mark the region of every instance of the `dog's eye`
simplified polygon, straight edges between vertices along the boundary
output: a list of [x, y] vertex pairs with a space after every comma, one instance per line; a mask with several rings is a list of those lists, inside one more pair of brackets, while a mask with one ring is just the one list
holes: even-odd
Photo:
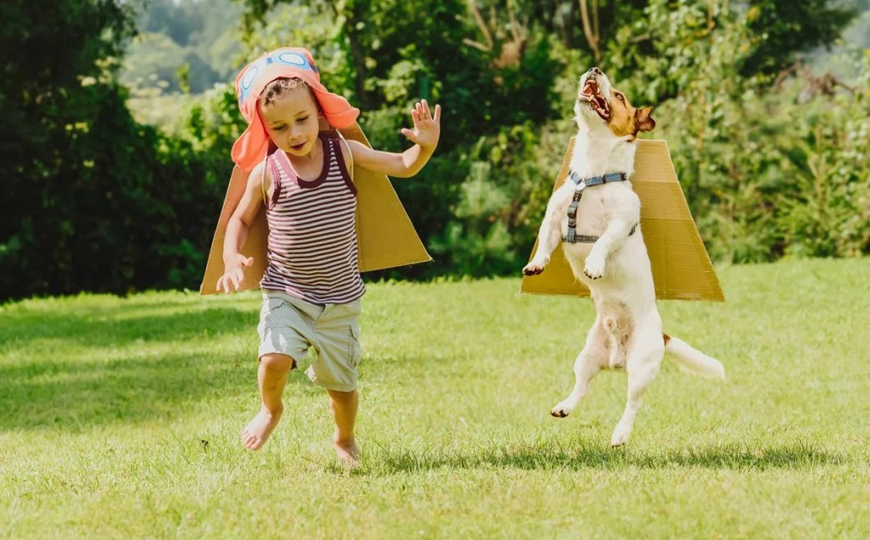
[[624, 102], [624, 96], [621, 94], [616, 94], [616, 98], [621, 101]]

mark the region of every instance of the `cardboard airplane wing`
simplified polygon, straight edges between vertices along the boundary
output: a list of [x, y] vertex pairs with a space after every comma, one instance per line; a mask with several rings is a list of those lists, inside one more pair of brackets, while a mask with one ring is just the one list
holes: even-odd
[[[423, 245], [388, 178], [382, 174], [354, 166], [353, 180], [358, 191], [356, 223], [359, 251], [359, 267], [361, 272], [366, 272], [431, 261], [430, 256]], [[216, 282], [224, 274], [223, 247], [227, 224], [243, 196], [249, 175], [236, 166], [233, 172], [212, 242], [200, 292], [204, 295], [217, 293]], [[261, 210], [252, 226], [241, 252], [246, 256], [253, 257], [253, 265], [246, 269], [240, 290], [257, 289], [267, 266], [267, 243], [268, 231], [265, 212]], [[370, 146], [361, 129], [356, 124], [350, 128], [339, 130], [342, 136]]]
[[[676, 175], [666, 142], [662, 140], [638, 140], [634, 172], [631, 183], [641, 202], [641, 229], [651, 263], [657, 299], [724, 301], [724, 296], [714, 269], [694, 222]], [[541, 274], [523, 277], [521, 288], [522, 293], [578, 296], [590, 296], [590, 290], [574, 276], [561, 248], [557, 248], [552, 254], [550, 262]], [[574, 143], [572, 138], [554, 187], [554, 191], [567, 179]], [[529, 259], [533, 259], [537, 246], [537, 242]]]

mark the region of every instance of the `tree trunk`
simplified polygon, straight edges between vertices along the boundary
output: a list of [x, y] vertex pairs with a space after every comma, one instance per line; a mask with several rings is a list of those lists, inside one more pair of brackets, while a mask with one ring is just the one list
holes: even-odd
[[[600, 61], [601, 56], [599, 46], [599, 37], [593, 29], [592, 24], [590, 24], [590, 20], [588, 6], [586, 0], [579, 0], [583, 28], [585, 36], [593, 53], [594, 58], [596, 62]], [[597, 27], [597, 21], [598, 17], [597, 12], [594, 15], [594, 19]]]

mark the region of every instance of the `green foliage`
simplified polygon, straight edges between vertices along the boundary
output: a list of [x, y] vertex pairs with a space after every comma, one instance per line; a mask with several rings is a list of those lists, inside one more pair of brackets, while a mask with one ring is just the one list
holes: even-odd
[[[248, 2], [245, 42], [251, 56], [284, 45], [304, 45], [313, 51], [327, 85], [363, 108], [361, 124], [375, 147], [397, 151], [408, 145], [397, 131], [407, 124], [409, 104], [422, 97], [441, 103], [446, 113], [440, 150], [416, 180], [394, 183], [423, 238], [436, 257], [436, 264], [386, 273], [391, 276], [422, 277], [441, 274], [482, 275], [513, 272], [530, 249], [573, 124], [567, 120], [556, 121], [559, 109], [568, 114], [576, 92], [575, 80], [592, 62], [578, 35], [544, 38], [546, 31], [565, 22], [545, 17], [534, 2], [479, 2], [495, 41], [486, 51], [468, 45], [469, 39], [484, 41], [464, 2], [379, 2], [356, 0], [336, 4], [325, 2]], [[599, 3], [599, 29], [607, 52], [603, 66], [636, 103], [659, 103], [660, 130], [653, 136], [669, 138], [677, 168], [712, 255], [735, 261], [766, 260], [787, 254], [809, 253], [791, 245], [795, 237], [768, 200], [783, 186], [772, 179], [761, 185], [754, 175], [787, 160], [766, 142], [773, 131], [778, 146], [798, 147], [782, 121], [792, 114], [768, 88], [772, 81], [764, 67], [753, 63], [781, 34], [764, 32], [751, 24], [771, 10], [786, 9], [769, 3], [730, 11], [726, 3], [695, 0], [653, 0], [631, 4]], [[205, 154], [228, 147], [243, 125], [235, 110], [229, 85], [196, 102], [174, 130]], [[508, 39], [511, 20], [505, 7], [521, 18], [528, 37], [518, 65], [496, 68], [499, 46]], [[792, 41], [776, 45], [778, 57], [769, 61], [782, 65], [803, 48]], [[835, 34], [821, 32], [822, 23], [803, 26], [805, 32], [818, 32], [819, 43], [831, 41]], [[764, 101], [757, 115], [745, 116], [749, 98]], [[209, 101], [222, 106], [207, 115], [201, 104]], [[811, 1], [799, 3], [799, 9], [822, 9]], [[847, 19], [836, 19], [825, 28], [839, 28]], [[758, 151], [747, 156], [742, 149], [758, 147]], [[855, 252], [850, 248], [829, 253]]]
[[69, 213], [62, 210], [65, 205], [74, 204], [75, 193], [70, 188], [83, 175], [90, 176], [96, 161], [93, 155], [113, 126], [109, 123], [107, 131], [92, 129], [93, 116], [98, 113], [100, 99], [118, 99], [117, 89], [103, 77], [107, 60], [119, 52], [121, 42], [132, 33], [129, 13], [113, 2], [80, 2], [64, 1], [43, 5], [9, 2], [0, 4], [0, 51], [16, 51], [15, 57], [3, 62], [4, 77], [0, 77], [0, 106], [5, 111], [0, 117], [0, 267], [0, 297], [58, 290], [50, 281], [75, 279], [70, 270], [71, 251], [60, 246], [70, 244], [74, 232]]
[[[246, 38], [257, 51], [281, 45], [300, 44], [310, 48], [321, 66], [326, 84], [333, 90], [346, 95], [363, 109], [363, 126], [376, 148], [397, 149], [402, 141], [394, 134], [408, 122], [408, 111], [414, 99], [427, 98], [441, 103], [448, 115], [443, 125], [442, 150], [447, 152], [476, 140], [481, 134], [495, 133], [498, 126], [519, 124], [527, 120], [540, 122], [554, 116], [552, 82], [561, 67], [549, 55], [550, 44], [541, 32], [533, 34], [520, 64], [507, 68], [493, 68], [494, 55], [468, 46], [462, 43], [472, 32], [465, 2], [455, 0], [433, 3], [425, 0], [356, 1], [334, 5], [320, 2], [295, 2], [284, 11], [270, 12], [265, 22], [252, 25]], [[250, 2], [251, 16], [265, 16], [266, 3]], [[368, 114], [378, 117], [372, 126], [368, 126]]]
[[[149, 287], [195, 287], [230, 170], [229, 149], [243, 127], [231, 85], [236, 68], [262, 51], [284, 45], [303, 45], [314, 51], [326, 85], [362, 108], [361, 124], [375, 147], [398, 152], [409, 145], [398, 129], [408, 125], [410, 104], [421, 97], [443, 105], [442, 141], [434, 158], [416, 179], [394, 183], [423, 239], [437, 256], [435, 264], [387, 272], [386, 276], [420, 278], [454, 274], [478, 276], [516, 272], [530, 249], [566, 145], [575, 128], [570, 118], [578, 76], [596, 61], [576, 1], [496, 0], [344, 0], [249, 0], [238, 3], [156, 0], [137, 17], [129, 2], [107, 0], [63, 1], [41, 6], [9, 1], [0, 5], [0, 50], [10, 52], [0, 84], [0, 297], [96, 290], [124, 291]], [[727, 2], [723, 0], [586, 1], [601, 54], [600, 64], [636, 104], [654, 103], [659, 126], [653, 137], [668, 139], [678, 173], [707, 246], [715, 259], [743, 262], [790, 256], [852, 256], [868, 252], [868, 59], [848, 64], [848, 82], [812, 78], [800, 69], [777, 73], [812, 47], [832, 44], [856, 8], [865, 12], [848, 37], [866, 27], [867, 0], [843, 4], [823, 0]], [[138, 124], [126, 109], [128, 104], [142, 120], [160, 124], [161, 130]], [[119, 59], [134, 32], [134, 19], [143, 33]], [[244, 9], [244, 34], [238, 40], [234, 28]], [[115, 82], [120, 66], [129, 94]], [[860, 55], [862, 42], [855, 41], [849, 50]]]
[[[868, 148], [862, 134], [869, 130], [867, 80], [870, 64], [863, 62], [863, 79], [853, 92], [811, 94], [806, 83], [793, 79], [769, 88], [762, 79], [740, 77], [741, 68], [756, 52], [748, 43], [745, 19], [720, 17], [717, 29], [680, 50], [674, 42], [688, 43], [676, 28], [682, 27], [691, 32], [692, 6], [687, 1], [685, 10], [670, 10], [662, 3], [649, 9], [650, 28], [663, 51], [678, 51], [659, 61], [679, 68], [667, 73], [660, 85], [648, 85], [656, 91], [679, 92], [676, 97], [665, 102], [653, 115], [660, 121], [657, 136], [668, 140], [682, 186], [713, 258], [742, 262], [771, 260], [784, 255], [823, 256], [850, 256], [868, 252], [867, 200], [861, 196], [870, 186], [870, 169], [864, 156]], [[638, 88], [656, 80], [648, 71], [630, 80]], [[704, 63], [689, 63], [690, 58], [702, 54], [709, 60]]]
[[[124, 69], [119, 80], [127, 86], [132, 88], [134, 95], [142, 95], [148, 88], [156, 88], [161, 93], [171, 93], [186, 92], [182, 86], [187, 85], [187, 91], [201, 92], [210, 87], [217, 78], [216, 73], [197, 55], [180, 46], [165, 35], [144, 33], [137, 37], [124, 63]], [[180, 76], [183, 71], [184, 77]]]
[[[4, 215], [4, 222], [16, 226], [0, 253], [0, 297], [17, 297], [22, 295], [73, 293], [81, 289], [120, 292], [155, 287], [190, 287], [201, 272], [214, 221], [214, 201], [219, 200], [224, 184], [215, 182], [216, 174], [210, 175], [187, 143], [160, 135], [152, 128], [137, 125], [130, 117], [117, 86], [95, 85], [69, 102], [69, 106], [88, 120], [69, 125], [47, 144], [61, 152], [62, 158], [36, 164], [37, 168], [15, 182], [15, 203]], [[219, 177], [226, 178], [226, 168]]]
[[241, 8], [230, 0], [211, 0], [207, 2], [188, 0], [149, 0], [142, 5], [136, 22], [141, 34], [127, 47], [126, 56], [120, 74], [120, 80], [134, 91], [134, 95], [141, 96], [154, 89], [163, 94], [173, 94], [183, 90], [179, 70], [187, 69], [189, 91], [200, 93], [232, 76], [242, 49], [235, 34], [235, 28], [241, 13]]
[[53, 2], [50, 7], [32, 4], [3, 4], [2, 49], [11, 50], [8, 40], [22, 40], [15, 44], [21, 55], [9, 64], [0, 95], [4, 109], [0, 155], [0, 205], [0, 298], [42, 294], [67, 294], [85, 290], [123, 292], [153, 287], [183, 287], [193, 285], [202, 268], [215, 218], [214, 202], [220, 200], [228, 170], [225, 164], [219, 174], [211, 172], [189, 143], [160, 134], [153, 127], [137, 125], [125, 106], [126, 92], [114, 82], [115, 62], [108, 61], [130, 33], [130, 14], [113, 2], [75, 2]]
[[[554, 81], [563, 64], [551, 53], [552, 43], [534, 28], [518, 65], [493, 67], [498, 51], [482, 51], [462, 43], [474, 32], [465, 3], [457, 0], [435, 3], [420, 1], [347, 1], [333, 8], [321, 2], [302, 2], [274, 8], [262, 22], [253, 22], [245, 39], [255, 52], [292, 44], [306, 45], [318, 61], [324, 82], [331, 90], [347, 96], [362, 108], [361, 125], [375, 148], [397, 151], [407, 147], [407, 141], [398, 131], [410, 123], [409, 111], [414, 101], [424, 98], [441, 104], [445, 112], [439, 151], [415, 180], [393, 183], [425, 242], [439, 256], [437, 264], [403, 271], [403, 275], [422, 276], [451, 272], [472, 275], [512, 272], [519, 261], [513, 217], [519, 210], [511, 198], [523, 177], [512, 177], [511, 162], [528, 153], [530, 141], [535, 137], [531, 126], [556, 117]], [[499, 205], [484, 212], [469, 202], [469, 193], [482, 190], [480, 182], [493, 182], [481, 172], [488, 167], [498, 169]], [[494, 139], [500, 139], [499, 157], [490, 164], [480, 161]], [[517, 147], [508, 148], [504, 134], [519, 131], [527, 134]], [[254, 18], [265, 15], [266, 4], [252, 3], [248, 5]], [[478, 146], [471, 156], [466, 148]]]
[[498, 183], [491, 175], [492, 167], [488, 162], [477, 161], [472, 163], [467, 179], [460, 186], [459, 201], [451, 211], [455, 219], [449, 223], [442, 236], [436, 236], [429, 245], [434, 253], [447, 259], [441, 263], [448, 265], [461, 275], [482, 276], [492, 272], [510, 272], [517, 266], [517, 255], [505, 222], [505, 214], [509, 211], [512, 202], [507, 185]]
[[[792, 193], [779, 192], [776, 203], [776, 219], [786, 244], [786, 254], [798, 256], [857, 256], [870, 251], [870, 119], [866, 115], [870, 102], [870, 91], [865, 82], [854, 95], [843, 94], [830, 98], [818, 99], [808, 106], [800, 103], [785, 106], [782, 114], [799, 120], [792, 126], [798, 139], [797, 144], [786, 154], [794, 169]], [[864, 81], [870, 79], [870, 51], [865, 56]]]
[[832, 2], [828, 0], [750, 0], [748, 15], [746, 19], [747, 28], [758, 37], [758, 42], [753, 54], [746, 59], [742, 73], [747, 74], [759, 73], [775, 74], [793, 63], [798, 53], [811, 51], [816, 48], [830, 45], [838, 38], [843, 29], [857, 14], [857, 9], [843, 6], [843, 2]]

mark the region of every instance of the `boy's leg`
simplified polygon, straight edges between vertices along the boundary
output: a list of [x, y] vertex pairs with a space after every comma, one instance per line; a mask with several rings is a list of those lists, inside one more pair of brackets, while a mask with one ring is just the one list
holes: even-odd
[[343, 392], [327, 389], [330, 399], [330, 406], [335, 422], [334, 446], [339, 458], [348, 463], [354, 463], [358, 461], [360, 453], [354, 438], [354, 429], [359, 401], [358, 391]]
[[317, 340], [313, 345], [317, 351], [317, 358], [305, 372], [315, 385], [323, 387], [327, 390], [335, 425], [333, 444], [338, 457], [350, 465], [358, 461], [360, 452], [355, 440], [354, 430], [359, 402], [359, 397], [356, 389], [358, 376], [356, 367], [360, 357], [359, 329], [358, 322], [361, 304], [359, 300], [347, 303], [328, 305], [316, 322]]
[[289, 356], [282, 354], [272, 353], [263, 355], [260, 360], [258, 371], [258, 380], [262, 403], [261, 410], [251, 421], [243, 431], [241, 437], [243, 445], [251, 450], [257, 450], [263, 446], [280, 420], [283, 410], [282, 396], [288, 374], [295, 361]]

